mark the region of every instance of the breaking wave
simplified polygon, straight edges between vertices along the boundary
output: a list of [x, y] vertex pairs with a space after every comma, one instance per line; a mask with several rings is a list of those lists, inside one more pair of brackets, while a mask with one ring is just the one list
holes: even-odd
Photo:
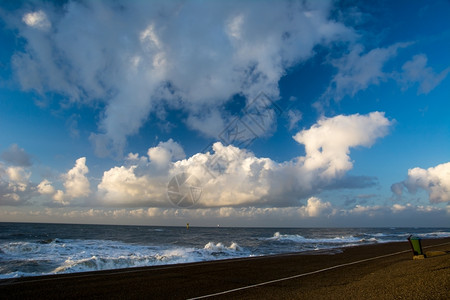
[[[46, 243], [38, 242], [20, 242], [4, 243], [0, 245], [0, 253], [9, 258], [0, 268], [0, 278], [6, 278], [50, 274], [69, 273], [124, 268], [195, 262], [248, 256], [252, 254], [234, 242], [227, 246], [222, 243], [209, 242], [202, 248], [187, 247], [153, 246], [130, 244], [115, 241], [101, 240], [54, 240]], [[34, 270], [34, 272], [15, 271], [19, 269], [26, 270]], [[28, 263], [33, 268], [26, 268], [24, 262]]]
[[[316, 243], [337, 244], [341, 244], [356, 243], [360, 242], [364, 239], [352, 236], [344, 236], [329, 238], [306, 238], [300, 235], [280, 234], [280, 232], [275, 232], [274, 236], [268, 239], [272, 240], [281, 241], [290, 241], [298, 243], [303, 243], [307, 244]], [[374, 237], [372, 241], [377, 241]]]

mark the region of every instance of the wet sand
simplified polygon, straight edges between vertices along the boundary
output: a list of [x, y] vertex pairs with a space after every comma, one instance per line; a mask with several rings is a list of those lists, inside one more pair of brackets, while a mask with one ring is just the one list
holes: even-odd
[[[432, 257], [422, 260], [413, 260], [408, 242], [402, 242], [345, 248], [341, 253], [292, 254], [174, 265], [57, 275], [0, 280], [0, 299], [185, 299], [226, 292], [209, 298], [220, 299], [450, 299], [450, 254]], [[450, 251], [450, 238], [444, 239], [423, 240], [424, 251]], [[293, 277], [284, 281], [280, 279]], [[240, 290], [225, 292], [234, 289]]]

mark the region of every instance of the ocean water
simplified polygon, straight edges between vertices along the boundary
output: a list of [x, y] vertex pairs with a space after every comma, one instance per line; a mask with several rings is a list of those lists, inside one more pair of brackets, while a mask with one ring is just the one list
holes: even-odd
[[395, 241], [405, 241], [410, 234], [423, 238], [431, 238], [450, 237], [450, 228], [237, 228], [171, 227], [53, 224], [9, 223], [0, 223], [0, 279], [7, 278], [111, 269], [215, 260], [286, 253], [324, 250], [332, 253], [349, 246], [390, 242]]

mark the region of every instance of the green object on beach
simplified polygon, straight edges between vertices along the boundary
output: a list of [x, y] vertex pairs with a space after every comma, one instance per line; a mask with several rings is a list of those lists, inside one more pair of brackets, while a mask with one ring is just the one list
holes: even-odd
[[414, 255], [424, 255], [421, 244], [421, 239], [417, 237], [413, 237], [412, 235], [408, 237], [408, 240], [410, 244], [413, 251]]

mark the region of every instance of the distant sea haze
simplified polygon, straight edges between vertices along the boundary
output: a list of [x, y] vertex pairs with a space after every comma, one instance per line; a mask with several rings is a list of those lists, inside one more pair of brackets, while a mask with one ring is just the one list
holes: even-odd
[[403, 241], [411, 234], [425, 239], [434, 238], [450, 237], [450, 228], [238, 228], [172, 227], [95, 225], [13, 223], [0, 223], [0, 278], [7, 278], [111, 269], [181, 263], [279, 254], [292, 252], [321, 251], [337, 252], [346, 247], [358, 245]]

